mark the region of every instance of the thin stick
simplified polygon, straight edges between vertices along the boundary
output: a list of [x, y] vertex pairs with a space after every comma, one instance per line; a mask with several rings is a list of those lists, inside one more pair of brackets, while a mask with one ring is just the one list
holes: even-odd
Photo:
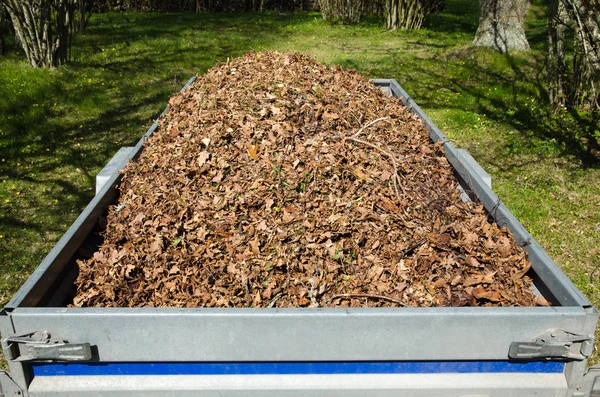
[[359, 129], [359, 131], [351, 137], [357, 138], [355, 137], [357, 137], [365, 130], [378, 122], [389, 119], [387, 118], [389, 117], [382, 117], [369, 122]]
[[411, 253], [416, 249], [425, 243], [428, 240], [425, 238], [422, 239], [413, 244], [403, 251], [401, 258], [403, 258], [407, 255]]
[[332, 300], [340, 298], [354, 298], [352, 297], [361, 298], [369, 298], [389, 301], [395, 303], [399, 304], [399, 305], [404, 307], [408, 307], [405, 303], [399, 300], [385, 296], [369, 294], [359, 293], [349, 293], [347, 294], [337, 294], [332, 296], [331, 299]]
[[282, 297], [283, 295], [283, 293], [278, 293], [272, 300], [270, 303], [267, 307], [269, 308], [273, 308], [278, 299]]
[[396, 160], [394, 156], [390, 153], [386, 151], [378, 146], [366, 141], [350, 136], [352, 137], [345, 137], [341, 139], [344, 139], [363, 144], [377, 150], [391, 159], [394, 170], [393, 180], [394, 186], [395, 191], [398, 198], [399, 198], [399, 193], [398, 184], [400, 180], [398, 173], [398, 169]]
[[314, 278], [311, 278], [310, 280], [311, 284], [311, 288], [309, 292], [309, 295], [311, 299], [311, 303], [312, 307], [319, 307], [319, 305], [316, 299], [315, 283]]
[[[343, 142], [347, 140], [362, 144], [372, 148], [378, 151], [389, 158], [390, 158], [394, 169], [394, 173], [392, 178], [395, 194], [396, 192], [396, 196], [400, 201], [400, 194], [398, 186], [402, 183], [398, 173], [397, 161], [394, 155], [378, 146], [367, 141], [359, 139], [354, 136], [347, 137], [345, 136], [336, 135], [330, 137], [334, 139], [339, 139], [343, 141]], [[404, 194], [406, 197], [406, 193], [402, 187], [402, 189]]]

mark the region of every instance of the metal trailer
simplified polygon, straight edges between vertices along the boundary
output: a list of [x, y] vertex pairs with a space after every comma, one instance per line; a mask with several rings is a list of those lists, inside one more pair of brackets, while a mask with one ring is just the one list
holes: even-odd
[[432, 141], [441, 141], [464, 191], [481, 201], [499, 225], [508, 227], [528, 252], [536, 291], [554, 304], [550, 307], [480, 307], [292, 309], [130, 308], [67, 308], [63, 303], [77, 273], [73, 257], [82, 246], [93, 244], [91, 232], [100, 216], [117, 195], [118, 170], [139, 153], [144, 142], [158, 126], [155, 122], [136, 146], [122, 151], [109, 168], [102, 188], [33, 274], [0, 313], [1, 344], [11, 373], [0, 372], [0, 397], [29, 396], [331, 396], [492, 397], [600, 397], [600, 367], [586, 369], [587, 359], [593, 349], [598, 313], [491, 190], [485, 180], [485, 173], [466, 152], [455, 148], [395, 80], [373, 80], [375, 84], [402, 101], [426, 123]]

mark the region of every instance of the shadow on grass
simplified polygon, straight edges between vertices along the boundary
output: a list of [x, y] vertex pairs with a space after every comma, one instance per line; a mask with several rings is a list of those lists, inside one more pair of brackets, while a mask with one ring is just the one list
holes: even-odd
[[[506, 125], [520, 133], [512, 137], [503, 137], [504, 153], [507, 157], [523, 151], [534, 154], [578, 158], [584, 168], [600, 168], [600, 116], [597, 112], [560, 111], [553, 111], [548, 104], [544, 67], [545, 63], [544, 54], [532, 54], [527, 62], [518, 56], [493, 54], [492, 56], [500, 58], [509, 66], [509, 73], [505, 70], [501, 71], [478, 62], [478, 58], [488, 50], [468, 48], [463, 54], [453, 55], [465, 60], [463, 76], [479, 76], [477, 83], [468, 78], [463, 79], [436, 73], [432, 74], [432, 69], [423, 69], [417, 72], [423, 74], [427, 73], [438, 83], [438, 87], [472, 97], [475, 103], [470, 106], [479, 114], [483, 114], [497, 125]], [[464, 110], [464, 103], [449, 104], [432, 94], [420, 103], [427, 108]], [[488, 82], [482, 85], [481, 81]], [[533, 57], [539, 58], [532, 61]]]
[[435, 32], [446, 33], [450, 33], [461, 32], [474, 34], [477, 29], [479, 20], [479, 9], [478, 2], [470, 0], [456, 0], [446, 2], [445, 9], [440, 13], [427, 15], [424, 22], [424, 28]]
[[[268, 47], [273, 40], [282, 40], [286, 26], [303, 24], [314, 19], [314, 15], [302, 13], [292, 15], [232, 13], [186, 14], [131, 13], [127, 14], [103, 14], [94, 16], [86, 34], [76, 36], [71, 65], [49, 71], [28, 69], [14, 45], [8, 57], [0, 57], [0, 69], [4, 61], [8, 65], [21, 64], [12, 71], [0, 76], [0, 179], [40, 185], [50, 181], [61, 195], [70, 196], [69, 204], [82, 209], [92, 197], [92, 191], [81, 187], [94, 185], [95, 174], [121, 146], [134, 144], [165, 107], [169, 97], [180, 89], [191, 76], [203, 73], [217, 62], [239, 56], [258, 47]], [[73, 185], [68, 179], [75, 169], [87, 182]], [[45, 174], [45, 180], [32, 180], [31, 174]], [[7, 218], [4, 226], [15, 225], [20, 216], [16, 216], [14, 222]], [[57, 211], [65, 211], [61, 201], [57, 206]]]
[[[535, 79], [528, 79], [532, 84], [525, 87], [518, 82], [526, 80], [531, 74], [524, 71], [517, 60], [509, 53], [504, 55], [514, 74], [515, 78], [505, 83], [511, 84], [515, 93], [512, 104], [497, 100], [481, 101], [480, 107], [481, 111], [493, 114], [498, 122], [503, 122], [518, 130], [523, 138], [537, 137], [548, 142], [554, 142], [562, 155], [573, 156], [581, 161], [583, 166], [587, 168], [600, 168], [600, 119], [597, 112], [580, 112], [573, 109], [567, 110], [553, 110], [548, 106], [549, 100], [545, 71], [545, 54], [535, 62], [539, 67], [535, 74]], [[522, 97], [531, 97], [535, 99], [535, 105], [521, 102]], [[493, 78], [499, 78], [488, 71], [487, 75]], [[477, 72], [485, 75], [486, 71], [481, 69]], [[506, 117], [497, 111], [504, 111]]]
[[[556, 147], [562, 156], [573, 156], [579, 159], [585, 168], [600, 168], [600, 117], [597, 112], [553, 111], [549, 106], [545, 65], [546, 61], [547, 37], [546, 5], [536, 1], [531, 9], [526, 24], [526, 32], [531, 47], [536, 50], [529, 53], [534, 59], [535, 70], [524, 70], [522, 56], [514, 56], [510, 53], [502, 55], [496, 53], [494, 56], [507, 64], [511, 73], [507, 74], [505, 70], [498, 72], [498, 68], [483, 66], [477, 63], [477, 53], [483, 51], [471, 47], [453, 52], [451, 61], [465, 61], [468, 71], [461, 74], [468, 77], [464, 79], [438, 74], [432, 77], [441, 87], [454, 92], [458, 91], [473, 97], [476, 102], [475, 111], [486, 115], [495, 122], [509, 126], [519, 131], [525, 142], [534, 138], [545, 141]], [[474, 34], [478, 25], [479, 8], [476, 2], [465, 0], [447, 2], [447, 7], [442, 14], [426, 16], [425, 27], [430, 30], [441, 33], [461, 32]], [[422, 105], [432, 108], [447, 108], [453, 105], [430, 98]], [[526, 144], [522, 139], [506, 141], [506, 149], [508, 153]], [[508, 95], [494, 95], [494, 91], [485, 88], [503, 87], [504, 93], [510, 92], [510, 101]], [[431, 67], [416, 72], [422, 74], [431, 74]], [[472, 84], [471, 76], [477, 76], [478, 84]]]
[[[46, 182], [42, 180], [32, 180], [31, 174], [44, 173], [51, 174], [64, 167], [76, 168], [87, 180], [88, 185], [94, 185], [95, 176], [91, 173], [106, 162], [118, 148], [110, 131], [128, 123], [145, 124], [136, 117], [136, 111], [139, 107], [156, 105], [163, 97], [157, 94], [132, 104], [127, 94], [113, 100], [113, 106], [101, 112], [91, 122], [86, 122], [68, 113], [77, 110], [83, 98], [91, 98], [104, 95], [103, 90], [97, 87], [66, 86], [57, 80], [42, 83], [26, 94], [16, 95], [4, 106], [0, 106], [0, 111], [8, 115], [0, 125], [2, 137], [0, 144], [0, 156], [4, 159], [0, 168], [0, 175], [33, 183]], [[81, 187], [57, 179], [53, 182], [58, 184], [66, 194], [78, 197], [78, 205], [83, 206], [92, 198], [88, 192], [82, 192]], [[56, 101], [68, 102], [66, 109], [56, 108]], [[49, 97], [48, 92], [54, 94]]]

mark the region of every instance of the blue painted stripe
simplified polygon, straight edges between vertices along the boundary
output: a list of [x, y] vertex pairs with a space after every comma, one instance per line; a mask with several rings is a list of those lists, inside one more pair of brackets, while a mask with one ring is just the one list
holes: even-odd
[[244, 362], [223, 363], [219, 362], [157, 363], [69, 363], [65, 364], [55, 363], [32, 364], [34, 376], [74, 376], [89, 375], [93, 376], [120, 375], [264, 375], [339, 374], [416, 374], [439, 373], [563, 373], [565, 364], [561, 362], [535, 362], [523, 363], [503, 361], [444, 361], [436, 362], [430, 361], [408, 362], [391, 361], [387, 362], [256, 362], [252, 363]]

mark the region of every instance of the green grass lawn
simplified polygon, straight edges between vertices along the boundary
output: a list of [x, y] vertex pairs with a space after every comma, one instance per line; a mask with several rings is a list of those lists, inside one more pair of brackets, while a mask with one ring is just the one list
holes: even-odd
[[0, 59], [0, 306], [5, 304], [36, 267], [93, 196], [95, 175], [120, 147], [133, 145], [165, 106], [169, 97], [181, 88], [190, 76], [203, 73], [215, 64], [254, 50], [297, 51], [310, 54], [323, 62], [357, 70], [370, 78], [395, 78], [459, 147], [467, 148], [493, 178], [493, 188], [525, 226], [595, 305], [600, 306], [600, 207], [600, 130], [598, 114], [570, 112], [551, 113], [545, 104], [545, 8], [533, 5], [526, 26], [533, 51], [508, 56], [469, 46], [477, 26], [478, 8], [476, 0], [449, 0], [445, 13], [428, 17], [424, 30], [412, 32], [387, 32], [373, 20], [359, 26], [329, 25], [317, 14], [103, 14], [93, 16], [87, 33], [75, 37], [71, 65], [53, 70], [31, 70], [16, 49]]

